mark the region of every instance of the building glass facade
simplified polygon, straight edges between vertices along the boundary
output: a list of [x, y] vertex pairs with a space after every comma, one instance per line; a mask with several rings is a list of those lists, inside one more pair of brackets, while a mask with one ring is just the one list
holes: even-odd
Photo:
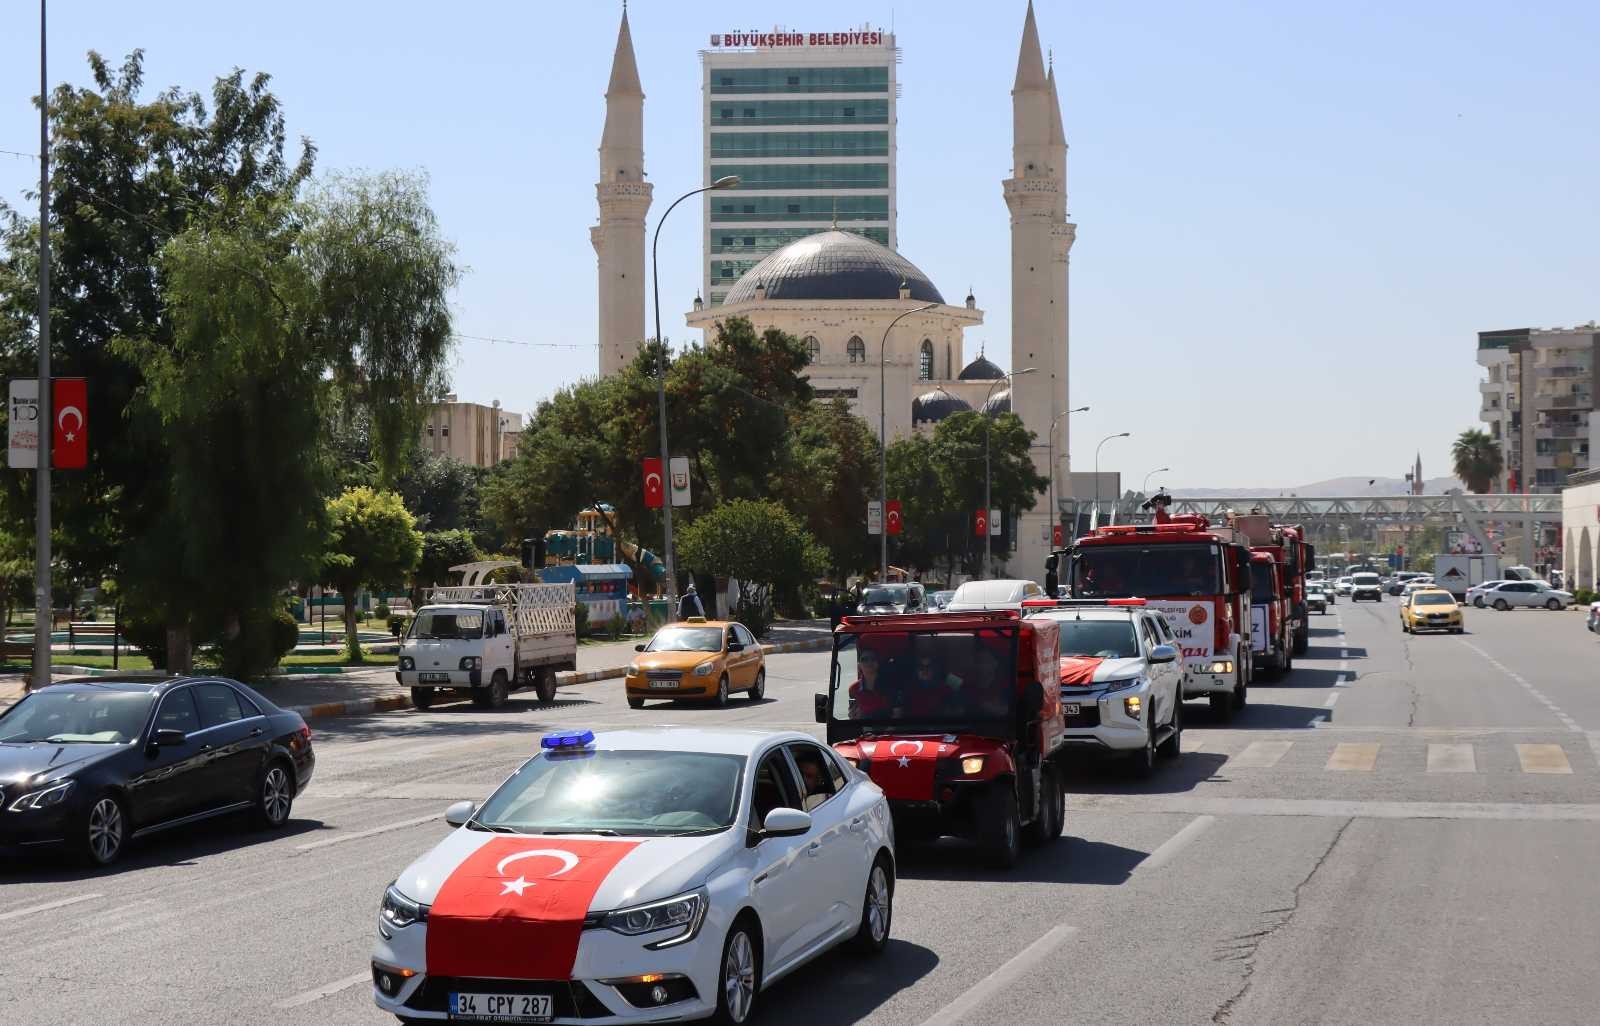
[[837, 226], [895, 249], [896, 68], [898, 53], [891, 35], [884, 33], [881, 45], [814, 45], [702, 50], [705, 182], [736, 174], [742, 179], [738, 189], [704, 194], [703, 296], [710, 305], [718, 305], [738, 278], [768, 254], [798, 239]]

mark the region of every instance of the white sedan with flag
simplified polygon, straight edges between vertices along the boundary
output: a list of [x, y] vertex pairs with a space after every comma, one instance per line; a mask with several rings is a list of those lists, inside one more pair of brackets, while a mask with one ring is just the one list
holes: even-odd
[[457, 829], [403, 872], [383, 895], [371, 968], [377, 1006], [407, 1022], [433, 1021], [518, 1023], [659, 1022], [715, 1017], [725, 1023], [749, 1022], [762, 988], [839, 943], [852, 942], [867, 954], [881, 952], [889, 937], [895, 876], [892, 824], [884, 794], [868, 779], [804, 733], [667, 727], [596, 734], [586, 731], [544, 736], [541, 748], [480, 806], [458, 802], [445, 816]]

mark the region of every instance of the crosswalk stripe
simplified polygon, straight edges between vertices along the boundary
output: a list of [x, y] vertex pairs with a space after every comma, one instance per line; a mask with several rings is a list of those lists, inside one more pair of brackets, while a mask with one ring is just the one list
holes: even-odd
[[1431, 773], [1476, 772], [1474, 747], [1470, 744], [1456, 744], [1430, 743], [1427, 747], [1427, 772]]
[[1235, 768], [1272, 768], [1292, 746], [1293, 742], [1285, 741], [1257, 741], [1249, 744], [1241, 753], [1230, 760], [1230, 765]]
[[1381, 745], [1377, 743], [1344, 742], [1336, 745], [1326, 764], [1326, 769], [1332, 771], [1351, 771], [1362, 772], [1371, 771], [1374, 767]]
[[1523, 772], [1528, 773], [1557, 774], [1571, 774], [1573, 771], [1563, 748], [1558, 744], [1516, 744], [1516, 748]]

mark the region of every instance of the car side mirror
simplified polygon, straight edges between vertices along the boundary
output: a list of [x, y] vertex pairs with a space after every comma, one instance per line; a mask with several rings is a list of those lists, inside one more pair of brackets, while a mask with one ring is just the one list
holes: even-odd
[[742, 643], [735, 641], [728, 642], [727, 651], [732, 652], [738, 652], [743, 650], [744, 646]]
[[824, 693], [818, 693], [814, 695], [814, 716], [817, 723], [826, 723], [828, 720], [828, 695]]
[[762, 833], [764, 837], [782, 837], [803, 835], [811, 829], [813, 819], [809, 813], [796, 809], [779, 807], [768, 812], [763, 822]]
[[639, 643], [634, 646], [634, 650], [637, 652], [644, 652], [646, 647], [644, 643]]
[[464, 800], [452, 804], [445, 810], [445, 820], [451, 827], [460, 827], [467, 823], [476, 811], [476, 806], [472, 801]]
[[1153, 664], [1163, 664], [1175, 662], [1178, 654], [1176, 648], [1170, 645], [1160, 644], [1151, 649], [1149, 656], [1149, 662]]
[[157, 748], [174, 748], [183, 746], [187, 741], [186, 731], [173, 729], [158, 729], [152, 737], [151, 744]]

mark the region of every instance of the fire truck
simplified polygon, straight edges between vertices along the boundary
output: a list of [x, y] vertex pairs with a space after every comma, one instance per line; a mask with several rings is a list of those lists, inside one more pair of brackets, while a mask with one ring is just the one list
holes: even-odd
[[1160, 510], [1156, 523], [1102, 527], [1077, 540], [1070, 549], [1052, 554], [1052, 566], [1067, 558], [1067, 578], [1074, 599], [1143, 598], [1167, 617], [1180, 647], [1185, 673], [1184, 698], [1207, 697], [1216, 715], [1227, 719], [1244, 706], [1253, 671], [1250, 625], [1252, 596], [1250, 551], [1243, 534], [1233, 527], [1211, 525], [1203, 515], [1167, 515]]
[[1276, 677], [1287, 674], [1292, 667], [1293, 631], [1291, 625], [1292, 600], [1287, 588], [1283, 565], [1275, 559], [1272, 552], [1251, 547], [1251, 583], [1252, 597], [1250, 621], [1250, 637], [1254, 664]]
[[1234, 528], [1244, 535], [1253, 552], [1269, 554], [1277, 565], [1288, 604], [1288, 627], [1292, 637], [1292, 654], [1304, 655], [1308, 647], [1309, 625], [1306, 604], [1306, 574], [1315, 568], [1315, 548], [1305, 541], [1305, 529], [1299, 525], [1273, 525], [1267, 515], [1254, 513], [1233, 517]]

